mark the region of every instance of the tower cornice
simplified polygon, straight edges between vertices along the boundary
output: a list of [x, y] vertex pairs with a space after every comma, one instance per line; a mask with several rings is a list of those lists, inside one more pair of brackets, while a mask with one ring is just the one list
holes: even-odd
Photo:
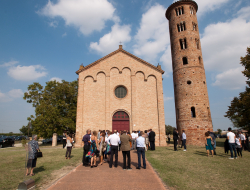
[[170, 13], [174, 8], [179, 6], [188, 4], [193, 5], [197, 13], [198, 9], [198, 5], [195, 1], [191, 0], [181, 0], [179, 1], [178, 1], [170, 5], [166, 11], [165, 15], [168, 20], [169, 20], [170, 16], [169, 18]]

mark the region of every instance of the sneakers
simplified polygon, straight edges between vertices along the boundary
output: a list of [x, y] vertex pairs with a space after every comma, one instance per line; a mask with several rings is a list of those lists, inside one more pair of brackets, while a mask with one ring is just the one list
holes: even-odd
[[127, 170], [132, 170], [132, 168], [127, 168]]
[[137, 167], [135, 168], [140, 170], [140, 167]]
[[186, 149], [185, 149], [182, 151], [186, 151]]
[[231, 157], [230, 157], [229, 159], [235, 159]]
[[237, 157], [234, 158], [237, 159]]

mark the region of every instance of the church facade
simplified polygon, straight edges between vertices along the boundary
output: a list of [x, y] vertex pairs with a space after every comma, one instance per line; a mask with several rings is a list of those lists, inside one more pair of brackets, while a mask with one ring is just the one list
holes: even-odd
[[134, 130], [143, 130], [151, 129], [156, 133], [155, 142], [156, 146], [166, 146], [165, 129], [164, 102], [163, 98], [162, 75], [164, 72], [160, 66], [155, 66], [143, 60], [124, 50], [120, 44], [119, 49], [100, 59], [86, 66], [80, 66], [80, 69], [76, 72], [79, 76], [78, 81], [78, 94], [77, 109], [76, 132], [76, 147], [83, 147], [82, 138], [86, 133], [86, 130], [89, 129], [98, 131], [99, 129], [104, 130], [129, 130], [130, 132]]

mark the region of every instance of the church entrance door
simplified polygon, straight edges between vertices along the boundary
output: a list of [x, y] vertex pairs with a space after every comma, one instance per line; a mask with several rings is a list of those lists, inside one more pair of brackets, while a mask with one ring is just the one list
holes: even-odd
[[119, 131], [124, 130], [128, 130], [128, 132], [130, 127], [129, 122], [129, 118], [128, 114], [122, 111], [120, 111], [116, 112], [113, 116], [112, 123], [112, 131], [116, 130]]

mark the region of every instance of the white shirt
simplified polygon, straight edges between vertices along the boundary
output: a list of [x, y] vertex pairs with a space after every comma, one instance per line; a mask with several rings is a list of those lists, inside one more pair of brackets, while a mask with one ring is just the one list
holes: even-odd
[[185, 140], [186, 139], [186, 135], [183, 131], [182, 135], [182, 139]]
[[132, 139], [135, 139], [136, 138], [136, 134], [134, 133], [131, 134]]
[[113, 146], [118, 146], [120, 139], [120, 138], [117, 134], [113, 134], [111, 135], [107, 138], [106, 138], [105, 142], [112, 145]]
[[229, 136], [229, 143], [235, 143], [235, 138], [234, 140], [235, 134], [231, 132], [228, 132], [227, 135], [228, 138]]
[[145, 149], [145, 138], [141, 136], [136, 139], [137, 147], [144, 147]]
[[245, 136], [242, 134], [239, 135], [239, 136], [241, 140], [246, 140]]

